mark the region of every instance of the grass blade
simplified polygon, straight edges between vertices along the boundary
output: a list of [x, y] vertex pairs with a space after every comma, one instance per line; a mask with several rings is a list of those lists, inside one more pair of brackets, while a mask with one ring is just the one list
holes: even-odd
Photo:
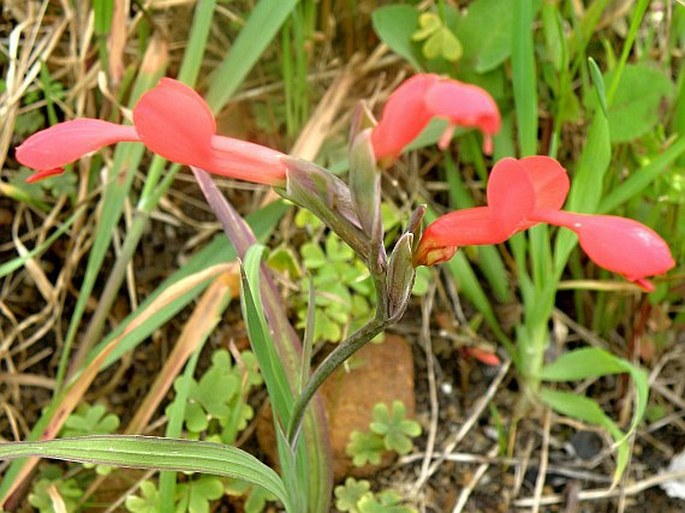
[[17, 442], [0, 444], [0, 459], [14, 459], [28, 457], [45, 457], [68, 461], [144, 469], [169, 470], [183, 472], [199, 472], [214, 475], [241, 479], [264, 488], [275, 495], [285, 506], [287, 511], [293, 511], [281, 478], [270, 468], [250, 454], [232, 446], [200, 441], [138, 436], [113, 435], [63, 439], [35, 442]]
[[220, 110], [237, 89], [253, 66], [291, 13], [298, 0], [261, 0], [252, 10], [250, 16], [233, 45], [227, 57], [214, 72], [210, 78], [209, 87], [206, 97], [206, 101], [214, 112]]

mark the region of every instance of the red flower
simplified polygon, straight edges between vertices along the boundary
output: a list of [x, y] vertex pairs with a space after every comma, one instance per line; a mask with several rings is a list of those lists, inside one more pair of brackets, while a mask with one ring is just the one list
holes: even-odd
[[565, 171], [553, 158], [535, 156], [522, 159], [505, 158], [497, 162], [491, 173], [487, 188], [488, 206], [455, 211], [438, 218], [426, 228], [414, 257], [415, 265], [433, 265], [450, 259], [459, 246], [493, 244], [502, 243], [517, 232], [528, 228], [536, 223], [531, 217], [535, 209], [559, 209], [566, 197], [569, 187], [568, 179]]
[[377, 161], [388, 164], [397, 158], [404, 148], [419, 135], [434, 116], [448, 119], [449, 125], [440, 140], [439, 145], [442, 149], [447, 146], [456, 126], [478, 127], [484, 133], [484, 151], [490, 154], [492, 149], [491, 136], [500, 129], [500, 115], [496, 104], [490, 95], [479, 87], [454, 80], [442, 78], [433, 74], [418, 74], [404, 82], [393, 92], [385, 106], [380, 120], [372, 134], [372, 143]]
[[456, 211], [440, 217], [426, 228], [414, 257], [415, 265], [431, 265], [448, 260], [460, 246], [501, 243], [516, 233], [542, 222], [571, 229], [578, 234], [580, 245], [590, 258], [599, 266], [622, 275], [648, 291], [653, 290], [653, 286], [645, 277], [664, 273], [675, 265], [667, 243], [651, 229], [633, 220], [615, 216], [578, 214], [560, 211], [569, 189], [569, 182], [565, 171], [557, 161], [549, 157], [535, 156], [517, 160], [506, 157], [496, 164], [491, 174], [487, 189], [488, 206]]
[[37, 133], [30, 137], [16, 149], [16, 156], [20, 163], [38, 170], [28, 181], [35, 181], [63, 171], [63, 166], [93, 151], [118, 142], [134, 142], [141, 141], [152, 151], [171, 161], [202, 168], [209, 172], [256, 183], [275, 185], [284, 183], [286, 169], [281, 159], [284, 155], [277, 151], [256, 144], [217, 135], [215, 120], [205, 101], [191, 88], [173, 79], [162, 78], [157, 86], [143, 95], [133, 110], [134, 126], [123, 126], [96, 119], [79, 119], [59, 124]]

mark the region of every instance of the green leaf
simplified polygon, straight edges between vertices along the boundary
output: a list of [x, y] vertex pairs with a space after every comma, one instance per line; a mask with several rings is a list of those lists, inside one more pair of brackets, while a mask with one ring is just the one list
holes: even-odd
[[258, 361], [278, 423], [287, 425], [292, 411], [293, 396], [283, 366], [276, 352], [269, 328], [265, 319], [260, 297], [260, 274], [261, 260], [265, 247], [261, 245], [254, 245], [246, 253], [244, 262], [241, 268], [243, 276], [242, 285], [241, 302], [244, 318], [247, 325], [251, 346]]
[[631, 372], [631, 365], [603, 349], [592, 347], [573, 350], [565, 353], [550, 364], [544, 367], [539, 378], [548, 381], [571, 381], [620, 373]]
[[321, 247], [315, 242], [307, 242], [299, 249], [302, 256], [305, 267], [311, 270], [323, 267], [327, 263], [326, 255]]
[[13, 459], [33, 456], [85, 463], [93, 463], [132, 468], [196, 472], [219, 476], [237, 478], [265, 488], [272, 493], [285, 505], [286, 511], [294, 513], [287, 493], [280, 477], [270, 468], [249, 453], [235, 447], [207, 442], [141, 436], [105, 435], [89, 437], [30, 442], [14, 442], [0, 444], [0, 459]]
[[512, 3], [499, 0], [476, 0], [470, 3], [466, 15], [460, 19], [456, 28], [456, 36], [464, 45], [463, 59], [473, 61], [476, 72], [481, 74], [492, 70], [501, 64], [511, 55], [512, 47], [512, 32], [513, 28]]
[[210, 501], [221, 498], [224, 494], [224, 487], [220, 479], [216, 477], [204, 476], [200, 478], [184, 483], [178, 486], [178, 502], [176, 510], [177, 513], [209, 513], [210, 509]]
[[358, 503], [358, 509], [359, 513], [416, 513], [415, 509], [411, 507], [398, 504], [402, 498], [396, 492], [390, 491], [384, 491], [375, 496], [372, 494], [368, 494], [361, 498]]
[[227, 57], [213, 72], [210, 78], [206, 100], [214, 112], [220, 110], [237, 89], [289, 16], [294, 8], [298, 4], [298, 0], [260, 0], [250, 11], [249, 17], [237, 38], [233, 43]]
[[630, 429], [626, 436], [630, 435], [635, 430], [645, 414], [648, 402], [649, 388], [648, 376], [645, 371], [624, 359], [618, 357], [603, 349], [591, 347], [579, 349], [566, 353], [551, 364], [543, 368], [541, 375], [541, 379], [549, 381], [570, 381], [621, 373], [629, 373], [636, 387], [635, 408]]
[[108, 412], [105, 406], [101, 404], [91, 405], [83, 404], [73, 413], [66, 420], [60, 436], [71, 437], [92, 435], [109, 434], [115, 432], [119, 425], [120, 421], [117, 415]]
[[392, 405], [392, 412], [390, 412], [386, 404], [380, 403], [374, 406], [373, 413], [373, 419], [370, 425], [371, 430], [375, 433], [383, 436], [384, 447], [388, 450], [393, 450], [402, 455], [409, 453], [413, 446], [411, 438], [420, 435], [421, 431], [420, 425], [415, 421], [406, 418], [406, 409], [404, 404], [400, 401], [394, 401]]
[[349, 476], [345, 481], [344, 485], [336, 486], [334, 492], [336, 499], [335, 504], [337, 509], [344, 512], [357, 513], [357, 505], [361, 498], [370, 493], [370, 483], [366, 480], [357, 480]]
[[245, 513], [261, 513], [266, 506], [266, 502], [275, 500], [274, 496], [262, 488], [257, 487], [251, 489], [244, 504]]
[[350, 435], [349, 441], [346, 447], [346, 454], [352, 457], [353, 464], [356, 466], [362, 466], [368, 463], [375, 465], [380, 464], [382, 454], [385, 450], [385, 446], [382, 437], [375, 433], [371, 432], [362, 432], [354, 430]]
[[140, 491], [143, 496], [131, 495], [126, 498], [125, 505], [127, 509], [132, 513], [159, 513], [160, 509], [160, 496], [155, 484], [149, 481], [144, 481], [140, 486]]
[[374, 11], [372, 15], [372, 21], [375, 32], [382, 41], [396, 53], [404, 58], [409, 62], [418, 70], [422, 70], [421, 59], [421, 54], [416, 45], [412, 41], [412, 37], [419, 25], [419, 14], [416, 8], [409, 5], [404, 5], [390, 5], [379, 8]]
[[28, 500], [29, 504], [38, 509], [42, 513], [57, 513], [53, 506], [53, 502], [50, 496], [49, 490], [52, 486], [63, 500], [67, 513], [72, 513], [77, 511], [79, 500], [83, 493], [75, 479], [70, 479], [65, 481], [58, 479], [53, 480], [44, 478], [39, 480], [35, 485], [32, 492], [29, 495]]
[[605, 83], [600, 69], [595, 60], [591, 58], [588, 58], [588, 63], [591, 75], [595, 88], [600, 106], [605, 116], [608, 116], [608, 109], [607, 104]]
[[[674, 92], [674, 87], [671, 81], [660, 69], [646, 63], [626, 65], [620, 78], [616, 92], [608, 111], [609, 125], [612, 143], [628, 142], [646, 134], [656, 126], [668, 111]], [[611, 83], [614, 74], [613, 70], [605, 75], [605, 83]]]
[[456, 62], [461, 56], [463, 52], [462, 46], [460, 42], [451, 30], [446, 26], [438, 15], [431, 12], [420, 14], [419, 20], [420, 28], [412, 36], [412, 41], [419, 41], [424, 40], [423, 51], [424, 56], [428, 59], [434, 59], [441, 57], [450, 62]]

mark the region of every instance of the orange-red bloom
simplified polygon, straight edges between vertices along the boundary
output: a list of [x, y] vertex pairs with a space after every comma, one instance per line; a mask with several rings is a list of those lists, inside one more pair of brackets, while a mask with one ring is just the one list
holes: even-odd
[[143, 95], [133, 110], [134, 126], [126, 126], [95, 119], [80, 119], [64, 122], [37, 133], [30, 137], [16, 149], [17, 160], [24, 165], [38, 170], [28, 181], [35, 181], [63, 171], [64, 166], [88, 153], [118, 142], [142, 142], [152, 151], [171, 161], [198, 167], [212, 173], [257, 183], [272, 185], [282, 184], [285, 180], [286, 169], [281, 159], [284, 155], [278, 151], [259, 145], [231, 138], [216, 135], [215, 119], [205, 101], [191, 88], [176, 80], [163, 78], [157, 86]]
[[566, 172], [556, 160], [548, 157], [535, 156], [517, 160], [507, 157], [496, 164], [491, 174], [487, 189], [488, 206], [461, 210], [442, 216], [429, 225], [424, 233], [414, 256], [415, 265], [431, 265], [448, 260], [460, 246], [501, 243], [516, 233], [541, 222], [569, 228], [578, 234], [581, 247], [598, 266], [622, 275], [648, 291], [654, 289], [647, 277], [664, 273], [675, 265], [667, 244], [655, 231], [633, 220], [615, 216], [579, 214], [560, 210], [569, 189], [569, 181]]
[[404, 82], [393, 92], [385, 106], [380, 120], [372, 134], [372, 143], [377, 161], [389, 163], [396, 159], [407, 145], [415, 139], [434, 117], [446, 118], [450, 124], [439, 141], [440, 148], [446, 148], [456, 126], [480, 128], [484, 136], [484, 151], [490, 154], [492, 150], [491, 136], [499, 130], [501, 121], [496, 103], [486, 91], [477, 86], [463, 83], [456, 80], [443, 78], [434, 74], [418, 74]]

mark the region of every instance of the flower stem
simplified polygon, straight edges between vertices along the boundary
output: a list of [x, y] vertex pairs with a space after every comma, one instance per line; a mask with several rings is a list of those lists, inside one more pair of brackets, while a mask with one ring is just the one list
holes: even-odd
[[392, 323], [389, 319], [381, 319], [376, 317], [339, 344], [314, 371], [303, 388], [294, 405], [292, 414], [287, 429], [287, 437], [289, 444], [293, 447], [298, 436], [306, 408], [316, 392], [326, 379], [352, 355]]
[[289, 420], [286, 433], [289, 444], [294, 447], [299, 433], [307, 406], [316, 392], [328, 377], [350, 357], [367, 343], [390, 326], [396, 323], [402, 316], [406, 307], [390, 315], [387, 300], [385, 270], [377, 273], [372, 272], [372, 278], [374, 282], [377, 300], [376, 307], [376, 313], [373, 319], [356, 331], [336, 347], [315, 370], [306, 383], [294, 404], [292, 414]]

